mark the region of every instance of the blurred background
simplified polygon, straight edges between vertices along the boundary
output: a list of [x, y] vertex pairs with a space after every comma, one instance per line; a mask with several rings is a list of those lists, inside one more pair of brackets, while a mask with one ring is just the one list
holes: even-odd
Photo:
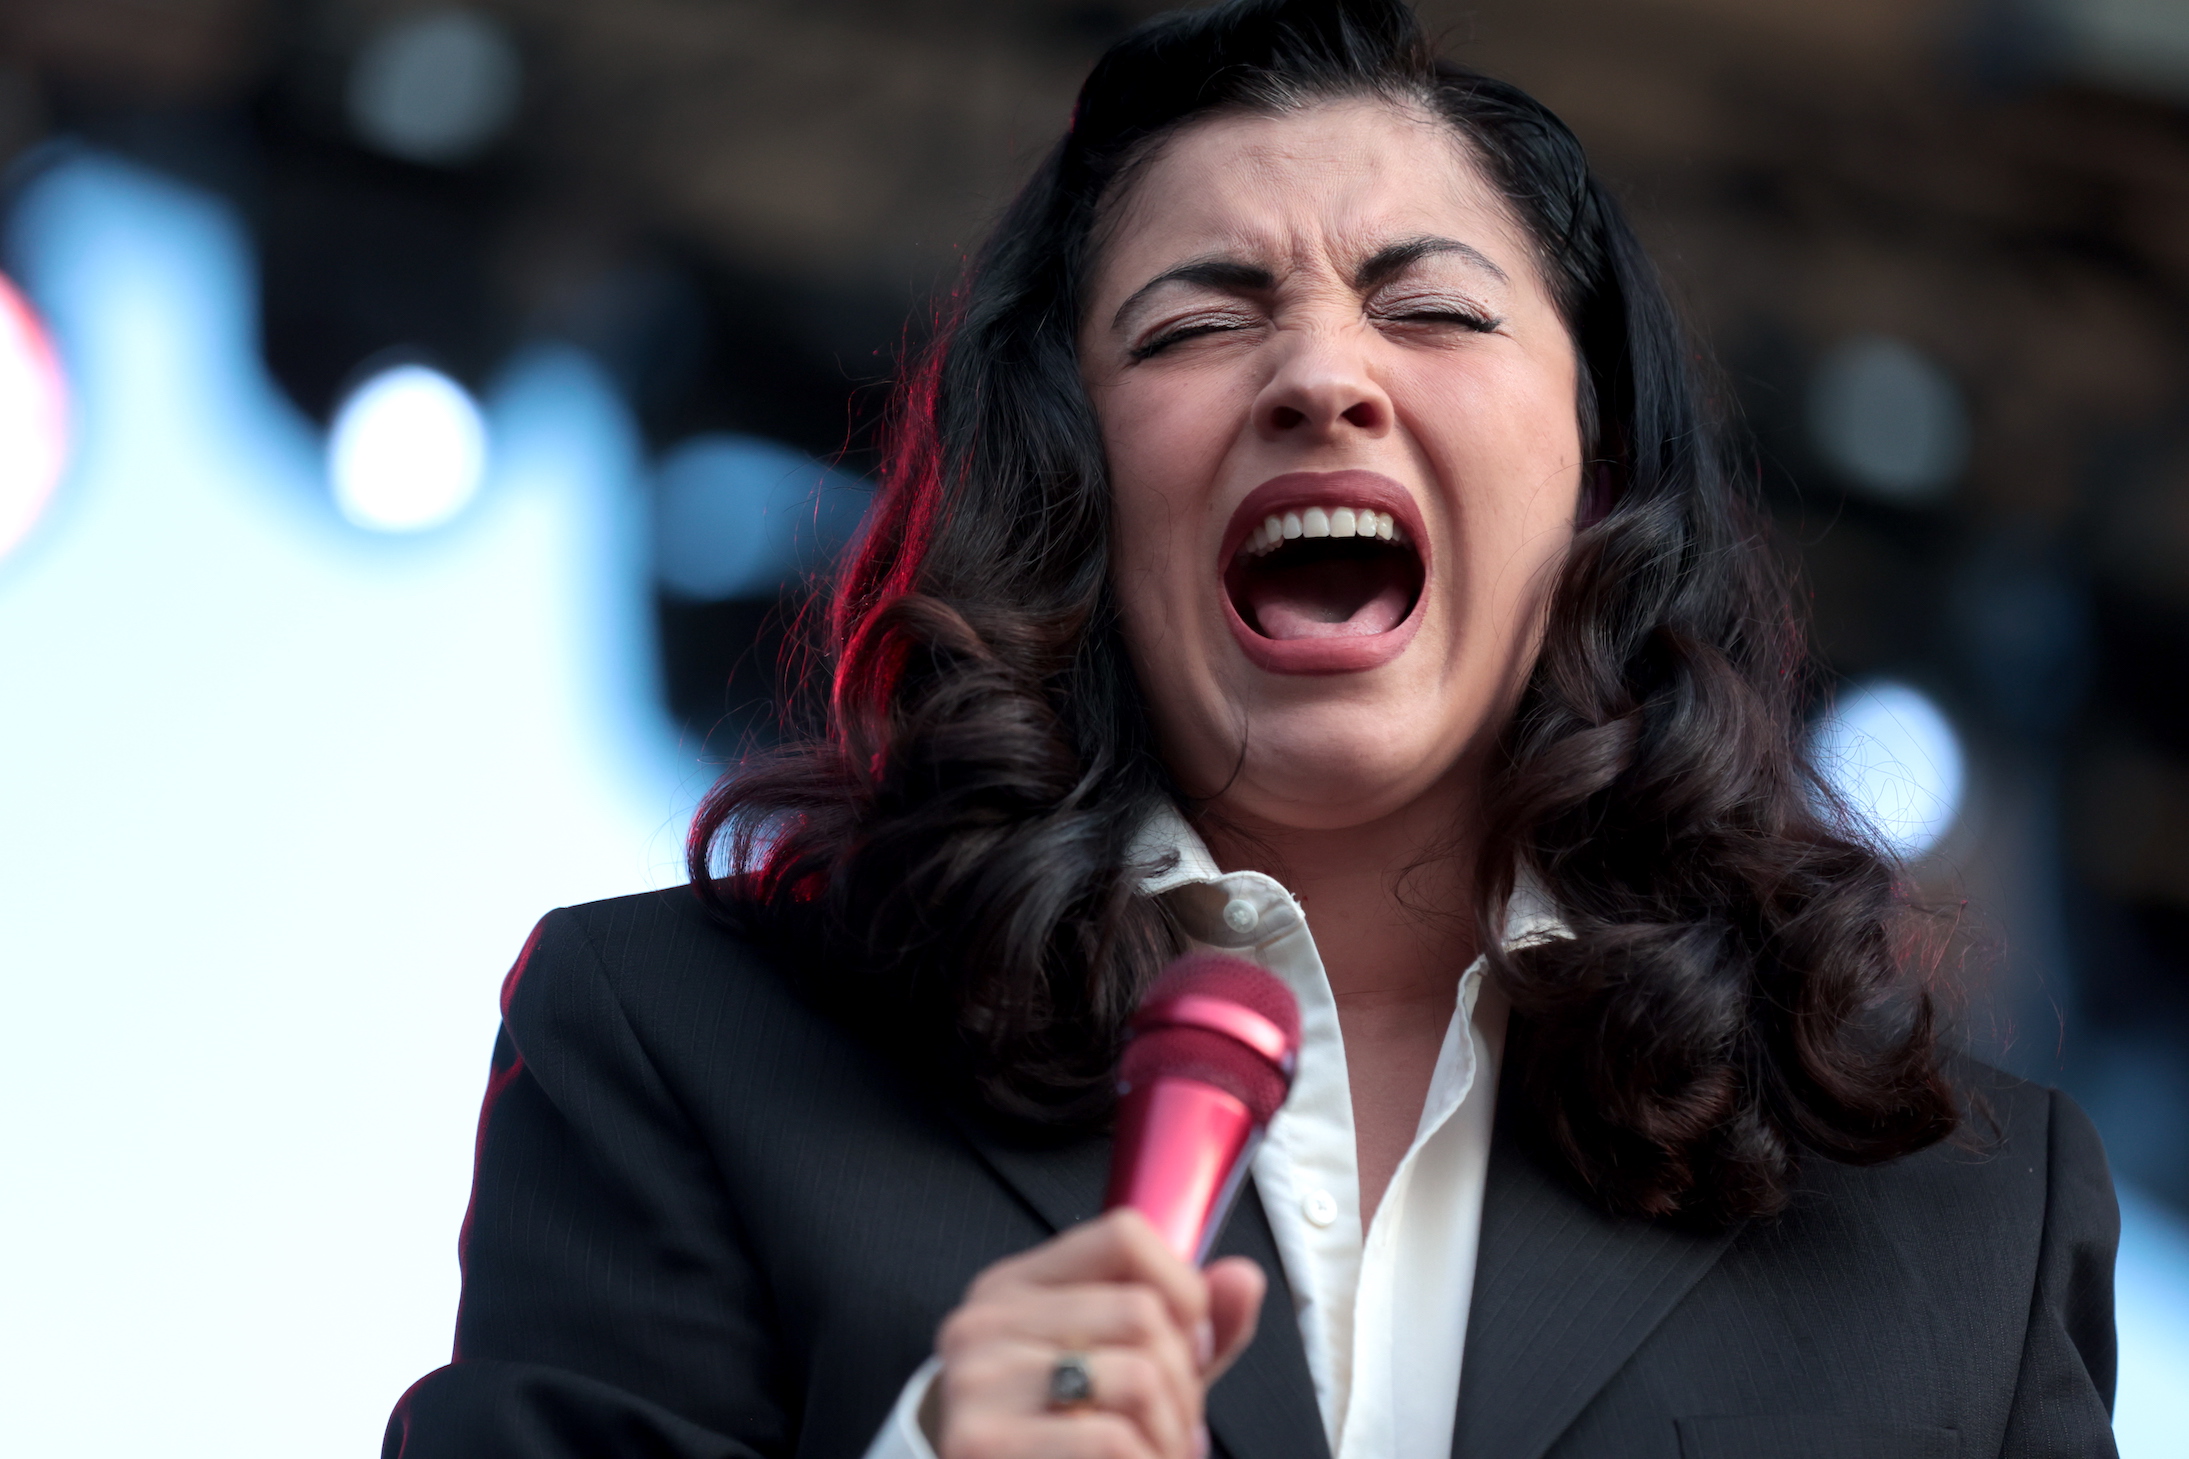
[[[546, 907], [679, 881], [683, 819], [744, 735], [765, 735], [784, 624], [860, 516], [886, 384], [989, 219], [1060, 128], [1092, 58], [1155, 4], [1035, 0], [0, 0], [0, 1143], [0, 1425], [24, 1454], [368, 1453], [397, 1394], [447, 1355], [472, 1133], [504, 967]], [[2189, 0], [1434, 0], [1422, 9], [1452, 56], [1530, 87], [1567, 117], [1631, 207], [1756, 439], [1758, 483], [1798, 560], [1834, 688], [1814, 729], [1827, 766], [1971, 936], [1946, 968], [1963, 1037], [1991, 1059], [2075, 1093], [2101, 1125], [2123, 1189], [2121, 1445], [2130, 1457], [2178, 1454], [2189, 1425]]]

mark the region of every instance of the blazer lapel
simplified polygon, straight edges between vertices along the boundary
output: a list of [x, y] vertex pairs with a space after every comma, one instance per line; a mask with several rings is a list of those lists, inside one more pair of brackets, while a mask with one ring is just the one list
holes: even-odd
[[[1329, 1459], [1327, 1443], [1285, 1273], [1259, 1194], [1249, 1179], [1212, 1251], [1219, 1256], [1243, 1255], [1254, 1259], [1268, 1275], [1269, 1286], [1255, 1340], [1209, 1393], [1208, 1414], [1212, 1434], [1230, 1459]], [[978, 1116], [953, 1106], [949, 1115], [991, 1170], [1054, 1230], [1062, 1230], [1100, 1214], [1112, 1144], [1106, 1137], [1054, 1143], [1030, 1143], [1007, 1137]]]
[[1053, 1230], [1060, 1231], [1099, 1215], [1107, 1181], [1111, 1142], [1106, 1136], [1051, 1140], [1007, 1134], [979, 1114], [952, 1103], [945, 1107], [948, 1116], [999, 1180], [1022, 1200]]
[[1477, 1268], [1454, 1436], [1454, 1459], [1539, 1459], [1728, 1246], [1733, 1234], [1700, 1235], [1640, 1220], [1615, 1218], [1594, 1208], [1534, 1154], [1505, 1116], [1521, 1096], [1509, 1081], [1501, 1091], [1499, 1117], [1489, 1162]]
[[1208, 1416], [1212, 1434], [1230, 1459], [1330, 1459], [1326, 1435], [1297, 1322], [1295, 1306], [1266, 1212], [1250, 1179], [1212, 1250], [1216, 1256], [1244, 1255], [1255, 1260], [1268, 1275], [1269, 1285], [1255, 1339], [1208, 1395]]

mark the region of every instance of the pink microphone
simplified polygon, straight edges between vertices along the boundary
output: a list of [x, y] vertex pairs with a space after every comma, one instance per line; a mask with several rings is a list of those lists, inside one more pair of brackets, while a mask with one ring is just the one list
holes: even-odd
[[1254, 1147], [1290, 1090], [1301, 1028], [1296, 1000], [1280, 980], [1250, 961], [1219, 954], [1195, 954], [1177, 960], [1157, 981], [1134, 1016], [1119, 1072], [1119, 1105], [1106, 1210], [1126, 1205], [1141, 1212], [1178, 1255], [1199, 1265], [1221, 1226], [1247, 1170]]

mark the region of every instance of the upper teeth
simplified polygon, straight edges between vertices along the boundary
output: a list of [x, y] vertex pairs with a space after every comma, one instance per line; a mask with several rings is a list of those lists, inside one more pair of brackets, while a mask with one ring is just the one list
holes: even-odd
[[1259, 556], [1274, 550], [1281, 542], [1301, 538], [1372, 536], [1384, 541], [1406, 542], [1406, 534], [1390, 514], [1363, 507], [1313, 507], [1271, 515], [1250, 532], [1240, 550], [1246, 554]]

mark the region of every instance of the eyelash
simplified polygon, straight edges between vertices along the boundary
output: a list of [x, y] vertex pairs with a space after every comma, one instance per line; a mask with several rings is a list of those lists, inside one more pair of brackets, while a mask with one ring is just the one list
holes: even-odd
[[1377, 318], [1393, 322], [1431, 322], [1456, 324], [1478, 333], [1491, 333], [1503, 324], [1503, 320], [1479, 311], [1451, 304], [1432, 304], [1424, 300], [1419, 307], [1377, 312]]
[[1228, 321], [1203, 319], [1177, 325], [1132, 349], [1129, 356], [1136, 362], [1150, 358], [1171, 346], [1189, 339], [1215, 333], [1234, 331], [1252, 326], [1244, 321]]
[[[1478, 333], [1492, 333], [1504, 323], [1502, 319], [1455, 306], [1428, 306], [1400, 312], [1380, 311], [1373, 316], [1385, 322], [1454, 324]], [[1223, 322], [1204, 319], [1175, 326], [1129, 351], [1130, 358], [1136, 363], [1153, 357], [1171, 346], [1193, 338], [1252, 327], [1245, 321]]]

